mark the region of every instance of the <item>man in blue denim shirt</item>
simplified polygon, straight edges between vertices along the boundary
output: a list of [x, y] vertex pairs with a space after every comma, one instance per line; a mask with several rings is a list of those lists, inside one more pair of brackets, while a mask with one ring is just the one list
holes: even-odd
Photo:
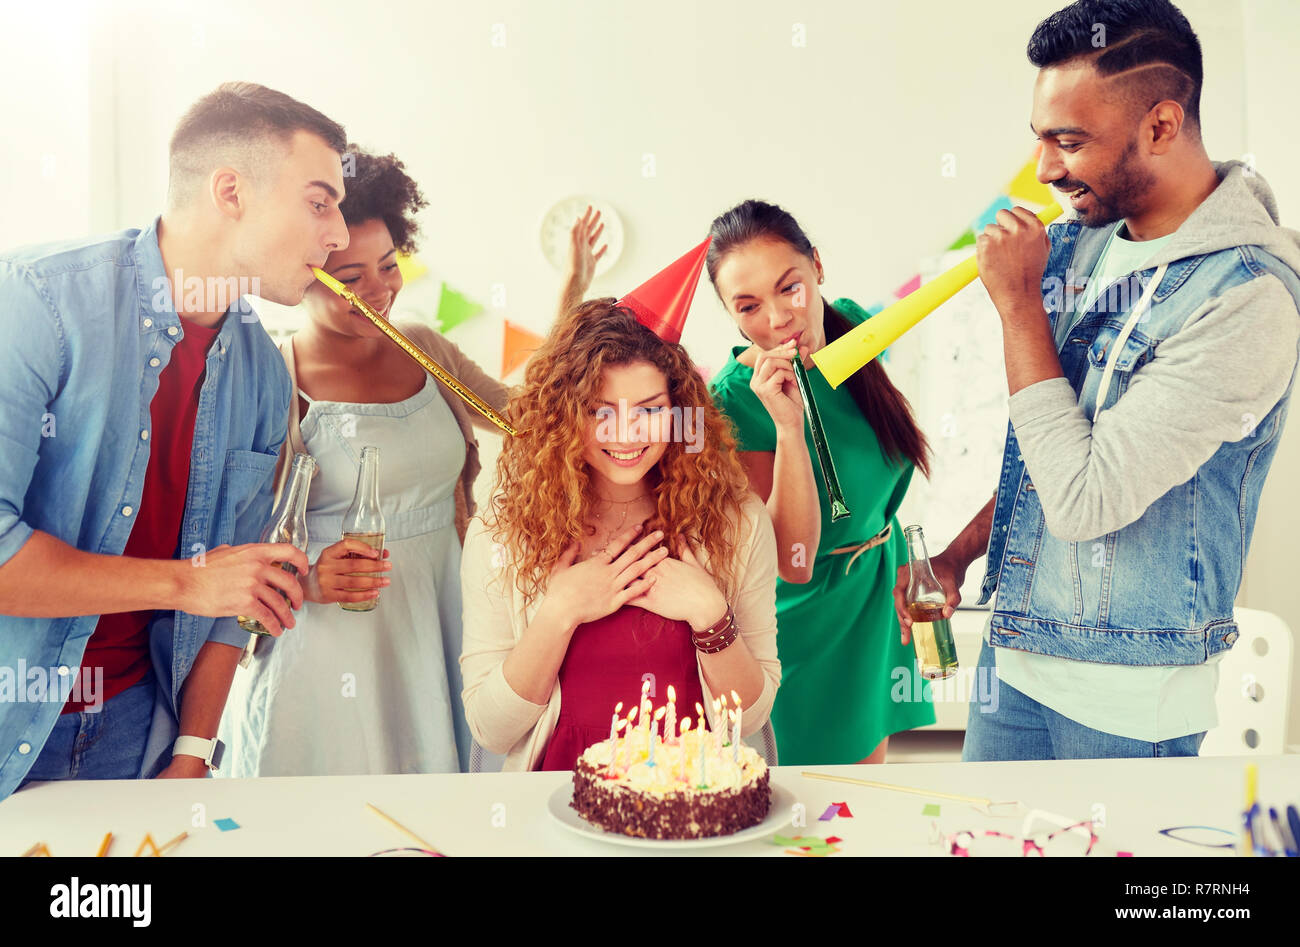
[[1211, 163], [1201, 141], [1198, 110], [1202, 68], [1199, 42], [1186, 19], [1168, 0], [1080, 0], [1040, 23], [1029, 44], [1029, 58], [1038, 68], [1031, 126], [1043, 143], [1037, 177], [1068, 195], [1078, 219], [1046, 230], [1028, 210], [1004, 211], [977, 241], [980, 275], [1001, 317], [1011, 420], [996, 496], [933, 562], [952, 607], [969, 564], [988, 551], [981, 604], [997, 593], [979, 663], [1000, 682], [996, 711], [971, 706], [963, 755], [968, 760], [1196, 755], [1206, 731], [1216, 725], [1217, 662], [1238, 637], [1234, 608], [1264, 481], [1283, 429], [1300, 346], [1300, 235], [1280, 227], [1271, 190], [1256, 171], [1238, 162]]
[[[276, 566], [286, 562], [306, 574], [304, 553], [289, 546], [256, 541], [271, 509], [271, 478], [288, 419], [290, 383], [278, 350], [238, 297], [251, 293], [288, 306], [298, 303], [313, 280], [312, 267], [349, 242], [339, 205], [344, 196], [342, 127], [285, 94], [248, 83], [227, 83], [195, 104], [179, 124], [171, 143], [168, 207], [151, 227], [0, 254], [0, 800], [26, 779], [206, 776], [214, 738], [246, 633], [233, 618], [236, 614], [259, 619], [274, 635], [293, 626], [303, 591], [294, 575]], [[94, 654], [102, 616], [139, 613], [127, 660], [138, 682], [105, 701], [70, 688], [78, 712], [64, 712], [70, 684], [87, 685], [83, 654]], [[188, 332], [205, 346], [190, 351], [184, 405], [152, 403]], [[144, 559], [121, 555], [167, 513], [170, 525], [154, 540], [162, 555]], [[175, 471], [156, 466], [169, 438], [193, 437], [179, 445], [179, 483], [160, 483]], [[141, 507], [141, 497], [174, 496], [173, 509]], [[153, 436], [158, 418], [177, 420]]]

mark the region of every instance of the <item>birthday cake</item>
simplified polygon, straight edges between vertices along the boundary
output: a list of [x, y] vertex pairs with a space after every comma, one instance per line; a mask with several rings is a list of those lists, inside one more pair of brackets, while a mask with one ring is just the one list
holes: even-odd
[[769, 772], [765, 762], [754, 749], [738, 741], [738, 726], [732, 730], [734, 742], [710, 731], [686, 731], [665, 740], [658, 735], [657, 717], [654, 729], [627, 727], [627, 732], [588, 747], [575, 764], [572, 807], [587, 821], [608, 831], [648, 839], [691, 839], [731, 834], [762, 822], [770, 809]]

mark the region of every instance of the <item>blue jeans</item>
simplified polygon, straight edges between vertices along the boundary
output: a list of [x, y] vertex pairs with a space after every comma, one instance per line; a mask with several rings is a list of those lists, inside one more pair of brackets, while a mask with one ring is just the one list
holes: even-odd
[[104, 702], [98, 712], [62, 713], [20, 787], [33, 780], [90, 779], [134, 779], [139, 777], [152, 721], [155, 695], [155, 676], [151, 670], [144, 680]]
[[[962, 755], [963, 761], [987, 761], [1197, 756], [1206, 731], [1157, 742], [1131, 739], [1086, 727], [1038, 702], [1000, 680], [996, 680], [997, 698], [992, 712], [984, 713], [980, 703], [971, 702]], [[995, 658], [993, 649], [983, 643], [977, 667], [990, 669], [984, 673], [994, 674]]]

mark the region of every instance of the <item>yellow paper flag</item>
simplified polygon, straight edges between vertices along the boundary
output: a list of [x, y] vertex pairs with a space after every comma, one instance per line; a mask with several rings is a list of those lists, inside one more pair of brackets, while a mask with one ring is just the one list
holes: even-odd
[[419, 279], [428, 273], [428, 268], [412, 256], [408, 256], [398, 251], [396, 255], [397, 265], [404, 282], [408, 283]]
[[1036, 171], [1041, 144], [1035, 150], [1034, 156], [1024, 165], [1008, 186], [1006, 193], [1011, 198], [1038, 205], [1049, 205], [1055, 202], [1050, 188], [1037, 180]]

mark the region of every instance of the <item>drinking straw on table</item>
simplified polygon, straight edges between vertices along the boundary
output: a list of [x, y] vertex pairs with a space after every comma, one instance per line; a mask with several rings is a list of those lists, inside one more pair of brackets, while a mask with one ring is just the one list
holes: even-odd
[[158, 848], [158, 853], [160, 856], [183, 840], [188, 837], [188, 833], [184, 831], [179, 835]]
[[110, 847], [114, 835], [110, 832], [105, 835], [105, 836], [97, 853], [96, 857], [105, 857]]
[[902, 786], [893, 784], [827, 774], [814, 773], [805, 771], [801, 775], [807, 778], [828, 780], [925, 796], [950, 799], [988, 807], [996, 805], [1019, 805], [1019, 802], [995, 802], [990, 799]]
[[367, 802], [365, 807], [417, 842], [426, 849], [437, 854], [442, 854], [439, 849], [423, 839], [415, 833], [398, 822], [372, 804]]

